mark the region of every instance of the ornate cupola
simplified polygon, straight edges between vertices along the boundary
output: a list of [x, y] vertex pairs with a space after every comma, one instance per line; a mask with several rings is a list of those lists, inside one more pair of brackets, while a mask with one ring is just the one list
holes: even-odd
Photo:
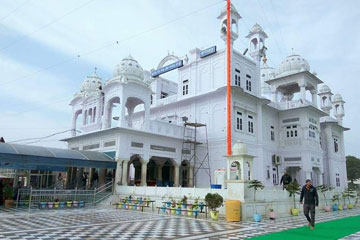
[[[238, 22], [241, 18], [240, 14], [238, 12], [235, 7], [231, 4], [230, 7], [231, 21], [231, 45], [238, 37]], [[220, 21], [220, 34], [222, 39], [226, 42], [227, 36], [226, 32], [227, 26], [227, 10], [226, 5], [222, 10], [219, 16], [217, 17]]]
[[330, 89], [327, 85], [324, 84], [321, 88], [318, 95], [319, 95], [320, 99], [320, 107], [323, 111], [329, 115], [332, 108], [332, 95], [333, 95]]
[[334, 115], [338, 121], [340, 125], [342, 125], [342, 121], [344, 116], [345, 116], [344, 109], [344, 104], [345, 102], [340, 94], [335, 94], [333, 98], [332, 104], [333, 104], [334, 111]]
[[247, 36], [246, 36], [249, 40], [249, 48], [248, 46], [250, 56], [259, 62], [260, 61], [262, 57], [264, 57], [266, 53], [265, 40], [265, 39], [269, 37], [267, 35], [259, 24], [256, 23], [252, 28]]

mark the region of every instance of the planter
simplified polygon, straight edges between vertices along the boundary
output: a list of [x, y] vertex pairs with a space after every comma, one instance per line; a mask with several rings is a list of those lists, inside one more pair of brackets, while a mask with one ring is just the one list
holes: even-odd
[[333, 211], [337, 211], [338, 209], [338, 205], [335, 204], [333, 205], [332, 206]]
[[193, 208], [193, 204], [189, 204], [187, 205], [188, 209], [192, 210], [191, 209]]
[[193, 210], [193, 215], [196, 219], [197, 218], [199, 210], [195, 209], [197, 210]]
[[338, 210], [343, 210], [343, 207], [340, 203], [338, 206]]
[[177, 208], [176, 211], [176, 215], [181, 215], [181, 208]]
[[59, 208], [64, 208], [65, 206], [65, 202], [60, 202], [59, 204]]
[[53, 202], [48, 202], [47, 204], [49, 209], [54, 207], [52, 206], [54, 205]]
[[10, 199], [12, 200], [5, 200], [5, 208], [10, 208], [14, 206], [14, 200]]
[[73, 205], [74, 207], [78, 207], [78, 201], [73, 201]]
[[66, 204], [67, 207], [71, 207], [72, 205], [72, 201], [67, 201]]
[[186, 216], [187, 212], [187, 209], [183, 209], [182, 211], [182, 215], [185, 216]]
[[295, 208], [292, 208], [291, 210], [291, 214], [294, 216], [298, 216], [299, 212], [299, 209]]
[[331, 211], [331, 207], [329, 206], [325, 206], [325, 212], [330, 212]]
[[253, 215], [254, 221], [257, 222], [261, 222], [262, 216], [261, 214], [256, 213], [254, 214]]
[[136, 210], [137, 209], [137, 205], [133, 205], [133, 209]]
[[347, 205], [343, 205], [343, 210], [347, 210]]
[[54, 208], [59, 208], [60, 202], [54, 202]]
[[166, 209], [166, 213], [169, 214], [171, 213], [171, 210], [170, 209]]
[[176, 209], [175, 208], [171, 208], [171, 214], [175, 214], [174, 215], [176, 214]]
[[83, 201], [79, 201], [79, 207], [85, 207], [85, 202]]
[[347, 205], [348, 209], [352, 209], [353, 208], [353, 204], [349, 204]]
[[46, 202], [40, 202], [40, 205], [39, 205], [41, 209], [45, 209], [46, 207]]
[[187, 208], [187, 204], [185, 203], [183, 203], [182, 206], [185, 210]]
[[166, 203], [167, 207], [169, 208], [171, 206], [171, 202], [169, 201], [167, 202]]
[[217, 211], [210, 211], [210, 213], [211, 219], [217, 221], [215, 220], [219, 220], [218, 219], [219, 212]]
[[192, 209], [188, 209], [187, 214], [188, 216], [192, 216], [193, 214], [193, 213]]
[[276, 212], [272, 211], [270, 212], [269, 213], [269, 217], [271, 220], [275, 220], [276, 218]]
[[162, 213], [165, 213], [166, 207], [164, 206], [163, 205], [160, 209]]

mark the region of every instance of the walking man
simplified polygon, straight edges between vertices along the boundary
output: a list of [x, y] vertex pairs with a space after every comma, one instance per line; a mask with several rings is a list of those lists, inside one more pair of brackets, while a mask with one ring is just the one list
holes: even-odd
[[[317, 207], [319, 201], [317, 192], [316, 188], [312, 186], [312, 182], [310, 179], [306, 180], [306, 184], [302, 187], [300, 198], [300, 204], [305, 204], [303, 206], [304, 214], [309, 222], [308, 225], [313, 231], [315, 224], [315, 207]], [[303, 199], [304, 199], [304, 203], [303, 203]], [[309, 213], [310, 211], [310, 215], [309, 217]]]
[[290, 175], [289, 176], [287, 172], [285, 172], [283, 176], [281, 178], [280, 184], [283, 184], [283, 189], [285, 189], [287, 185], [291, 183], [292, 181], [292, 179]]

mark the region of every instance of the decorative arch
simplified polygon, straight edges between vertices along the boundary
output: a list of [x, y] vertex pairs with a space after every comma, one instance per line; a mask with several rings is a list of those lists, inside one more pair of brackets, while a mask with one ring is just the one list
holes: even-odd
[[157, 69], [158, 69], [162, 68], [165, 64], [166, 63], [169, 61], [176, 61], [174, 62], [181, 60], [180, 58], [172, 54], [170, 55], [169, 55], [162, 59], [158, 65]]
[[230, 177], [231, 180], [238, 180], [242, 179], [243, 176], [241, 176], [241, 165], [239, 161], [235, 160], [230, 163], [231, 172]]

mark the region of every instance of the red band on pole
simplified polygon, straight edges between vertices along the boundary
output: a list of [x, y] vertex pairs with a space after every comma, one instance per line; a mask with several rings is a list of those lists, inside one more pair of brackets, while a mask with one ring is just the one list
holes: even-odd
[[227, 54], [227, 155], [231, 155], [232, 153], [231, 149], [232, 143], [231, 138], [232, 140], [231, 121], [231, 21], [230, 4], [230, 0], [227, 0], [227, 32], [226, 30], [227, 36], [226, 40]]

